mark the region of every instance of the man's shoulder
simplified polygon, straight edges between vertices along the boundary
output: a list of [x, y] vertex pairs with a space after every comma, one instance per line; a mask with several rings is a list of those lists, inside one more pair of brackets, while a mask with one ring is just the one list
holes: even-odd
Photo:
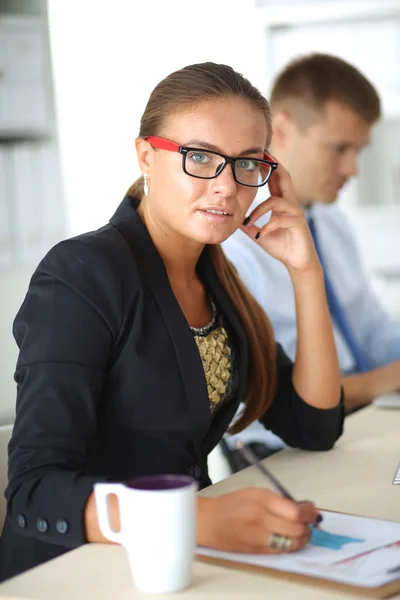
[[325, 264], [330, 274], [334, 274], [335, 278], [340, 278], [340, 285], [344, 286], [344, 281], [354, 290], [355, 286], [360, 286], [365, 276], [362, 258], [360, 252], [356, 231], [354, 226], [350, 218], [343, 209], [335, 205], [314, 205], [313, 210], [313, 215], [317, 224], [321, 249]]
[[313, 214], [319, 226], [330, 230], [336, 234], [343, 236], [353, 238], [355, 237], [355, 231], [350, 219], [343, 209], [336, 204], [327, 205], [320, 203], [315, 203], [312, 208]]

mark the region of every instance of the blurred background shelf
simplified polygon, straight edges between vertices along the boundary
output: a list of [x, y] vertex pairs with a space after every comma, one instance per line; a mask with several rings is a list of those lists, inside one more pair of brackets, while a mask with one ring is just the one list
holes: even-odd
[[13, 318], [24, 297], [33, 269], [50, 247], [66, 235], [64, 200], [55, 113], [53, 84], [46, 0], [0, 0], [0, 278], [1, 300], [0, 327], [0, 378], [2, 393], [0, 401], [0, 424], [12, 422], [15, 402], [15, 385], [12, 377], [18, 351], [11, 332]]
[[19, 139], [24, 138], [40, 138], [51, 135], [53, 127], [51, 100], [51, 80], [49, 76], [49, 60], [46, 41], [46, 20], [38, 16], [20, 15], [7, 15], [0, 15], [0, 139], [15, 137]]
[[[0, 191], [0, 268], [16, 268], [23, 264], [35, 264], [50, 246], [65, 234], [61, 178], [56, 130], [46, 3], [31, 1], [28, 5], [31, 11], [36, 8], [33, 14], [29, 14], [27, 2], [0, 2], [0, 169], [2, 176]], [[7, 12], [19, 8], [21, 14]]]

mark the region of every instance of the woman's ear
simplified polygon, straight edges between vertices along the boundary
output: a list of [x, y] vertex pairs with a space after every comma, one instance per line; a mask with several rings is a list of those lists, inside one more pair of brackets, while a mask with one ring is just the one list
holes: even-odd
[[139, 167], [142, 173], [147, 172], [148, 174], [151, 170], [153, 159], [153, 153], [154, 151], [150, 143], [143, 138], [138, 137], [135, 141], [136, 151], [138, 159]]

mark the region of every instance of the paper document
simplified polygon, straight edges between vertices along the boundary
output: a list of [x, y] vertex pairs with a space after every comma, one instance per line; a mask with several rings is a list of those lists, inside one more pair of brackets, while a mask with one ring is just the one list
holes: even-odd
[[322, 511], [324, 519], [320, 527], [319, 539], [314, 538], [306, 547], [298, 552], [278, 555], [233, 553], [217, 551], [209, 548], [197, 547], [197, 554], [226, 560], [310, 575], [363, 586], [378, 586], [396, 579], [400, 576], [397, 572], [388, 575], [387, 570], [400, 565], [400, 523], [338, 513]]

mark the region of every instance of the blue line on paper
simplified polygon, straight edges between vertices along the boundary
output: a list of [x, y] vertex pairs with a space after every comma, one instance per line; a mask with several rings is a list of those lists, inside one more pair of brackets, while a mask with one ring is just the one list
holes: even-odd
[[311, 527], [312, 534], [310, 544], [327, 548], [334, 550], [341, 550], [344, 545], [351, 543], [360, 543], [365, 542], [365, 539], [356, 538], [343, 535], [339, 535], [331, 533], [315, 527]]

